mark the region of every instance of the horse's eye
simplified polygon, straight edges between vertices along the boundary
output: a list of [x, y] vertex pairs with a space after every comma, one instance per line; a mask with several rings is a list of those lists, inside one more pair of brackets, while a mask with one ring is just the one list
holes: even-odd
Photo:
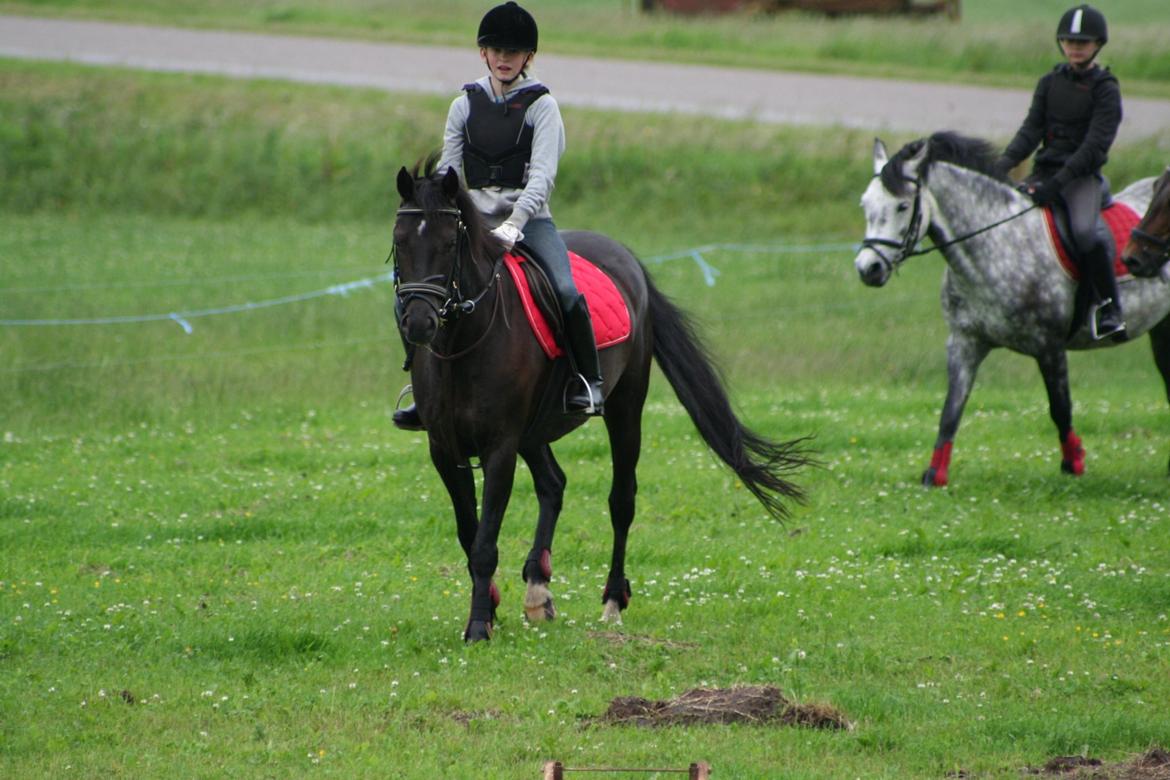
[[897, 205], [897, 210], [899, 213], [904, 212], [910, 208], [910, 204], [906, 202], [902, 202]]

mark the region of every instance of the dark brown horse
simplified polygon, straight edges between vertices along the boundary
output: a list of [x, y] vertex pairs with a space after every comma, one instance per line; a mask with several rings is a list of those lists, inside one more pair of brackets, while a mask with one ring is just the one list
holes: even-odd
[[[587, 416], [565, 414], [560, 406], [566, 374], [564, 359], [548, 360], [528, 326], [515, 287], [501, 267], [502, 248], [489, 233], [454, 171], [435, 172], [433, 157], [410, 172], [402, 168], [396, 183], [402, 199], [394, 227], [395, 270], [403, 336], [419, 348], [410, 373], [418, 410], [427, 430], [431, 458], [453, 501], [459, 541], [467, 557], [472, 586], [470, 614], [464, 636], [467, 641], [490, 639], [498, 596], [493, 580], [498, 561], [497, 539], [512, 490], [518, 455], [531, 470], [540, 509], [534, 540], [522, 572], [527, 585], [525, 611], [530, 621], [555, 617], [550, 586], [553, 536], [567, 480], [549, 445], [585, 422]], [[631, 317], [632, 336], [600, 353], [606, 392], [604, 417], [611, 448], [613, 474], [609, 502], [614, 539], [611, 564], [603, 596], [603, 619], [618, 622], [632, 592], [623, 567], [628, 531], [634, 517], [637, 467], [641, 442], [641, 418], [654, 356], [706, 443], [775, 517], [786, 513], [780, 498], [802, 499], [802, 491], [784, 477], [810, 462], [799, 441], [775, 443], [745, 428], [733, 412], [719, 376], [684, 315], [652, 285], [643, 266], [624, 245], [597, 233], [567, 232], [563, 238], [570, 249], [593, 262], [613, 279], [625, 300]], [[482, 512], [477, 511], [476, 487], [470, 464], [477, 457], [483, 469]]]
[[1141, 220], [1131, 232], [1131, 237], [1122, 254], [1122, 259], [1128, 269], [1136, 276], [1149, 278], [1160, 274], [1170, 257], [1170, 166], [1158, 179], [1153, 186], [1153, 196]]

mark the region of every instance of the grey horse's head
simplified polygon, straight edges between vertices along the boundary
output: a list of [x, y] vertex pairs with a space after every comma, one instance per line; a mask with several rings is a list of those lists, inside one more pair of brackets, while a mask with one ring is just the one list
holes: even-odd
[[951, 132], [937, 132], [926, 138], [910, 142], [891, 157], [881, 139], [875, 139], [873, 151], [873, 178], [860, 201], [866, 218], [866, 233], [854, 262], [861, 280], [869, 286], [884, 286], [895, 269], [913, 253], [916, 245], [926, 236], [935, 220], [938, 203], [927, 185], [933, 163], [947, 163], [973, 172], [966, 195], [976, 204], [983, 203], [996, 208], [1016, 198], [1004, 173], [997, 170], [995, 148], [985, 141]]
[[869, 286], [882, 287], [896, 268], [923, 237], [930, 223], [929, 204], [921, 196], [920, 170], [926, 158], [927, 146], [925, 141], [916, 141], [917, 147], [912, 153], [890, 160], [885, 143], [875, 138], [873, 153], [874, 176], [860, 201], [866, 217], [866, 230], [862, 248], [853, 261], [862, 281]]

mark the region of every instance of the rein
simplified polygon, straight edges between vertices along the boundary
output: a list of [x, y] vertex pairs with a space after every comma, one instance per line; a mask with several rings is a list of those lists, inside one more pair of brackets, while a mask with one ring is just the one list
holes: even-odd
[[[958, 244], [1016, 219], [1039, 207], [1035, 202], [1030, 206], [1005, 218], [941, 243], [936, 243], [923, 249], [915, 250], [922, 218], [921, 201], [922, 188], [920, 179], [907, 177], [902, 177], [905, 181], [914, 184], [916, 188], [913, 209], [910, 222], [901, 242], [878, 237], [867, 237], [862, 240], [861, 247], [872, 249], [892, 270], [911, 257], [921, 256]], [[878, 246], [890, 247], [900, 250], [900, 254], [892, 260]]]
[[[459, 284], [461, 266], [465, 245], [470, 256], [470, 244], [467, 227], [458, 208], [444, 208], [428, 210], [415, 207], [400, 207], [396, 212], [396, 216], [416, 216], [430, 213], [456, 217], [457, 223], [457, 234], [454, 262], [442, 285], [430, 281], [444, 279], [442, 275], [428, 276], [423, 281], [400, 283], [396, 258], [394, 271], [396, 295], [402, 308], [414, 298], [422, 299], [432, 309], [442, 324], [450, 323], [475, 312], [483, 298], [494, 289], [500, 279], [503, 262], [503, 254], [497, 259], [492, 268], [489, 281], [484, 288], [471, 298], [465, 298]], [[442, 355], [428, 345], [428, 349], [437, 357], [444, 360], [453, 360], [470, 352], [480, 344], [488, 334], [500, 308], [500, 296], [495, 296], [491, 319], [481, 335], [470, 347], [450, 355]]]

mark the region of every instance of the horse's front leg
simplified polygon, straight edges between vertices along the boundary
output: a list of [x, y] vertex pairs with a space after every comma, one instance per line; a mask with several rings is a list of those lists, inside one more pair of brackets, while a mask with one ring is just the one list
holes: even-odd
[[[432, 442], [430, 454], [433, 462], [451, 498], [456, 520], [458, 539], [468, 561], [469, 571], [472, 553], [479, 525], [477, 511], [475, 480], [472, 472], [461, 459], [451, 456], [441, 447]], [[489, 587], [489, 592], [492, 598], [493, 608], [499, 604], [499, 594], [493, 582]]]
[[928, 487], [940, 487], [948, 484], [948, 472], [954, 438], [956, 434], [979, 367], [991, 348], [984, 340], [968, 335], [952, 331], [948, 337], [947, 346], [948, 388], [940, 419], [939, 428], [930, 465], [922, 477], [922, 484]]
[[513, 486], [516, 461], [516, 450], [513, 446], [496, 449], [483, 457], [483, 500], [482, 515], [474, 537], [469, 556], [469, 569], [472, 580], [471, 610], [464, 637], [467, 642], [491, 639], [497, 597], [494, 593], [493, 577], [498, 565], [498, 536]]
[[1050, 415], [1057, 429], [1062, 452], [1061, 470], [1066, 473], [1078, 476], [1084, 473], [1085, 452], [1080, 439], [1072, 429], [1072, 409], [1068, 378], [1067, 357], [1064, 350], [1058, 349], [1045, 353], [1036, 358], [1047, 391]]
[[528, 465], [532, 475], [539, 506], [539, 514], [533, 544], [521, 574], [527, 585], [524, 605], [526, 618], [532, 622], [556, 619], [556, 612], [549, 584], [551, 580], [551, 549], [557, 520], [562, 508], [566, 478], [547, 443], [538, 446], [525, 449], [520, 453]]

